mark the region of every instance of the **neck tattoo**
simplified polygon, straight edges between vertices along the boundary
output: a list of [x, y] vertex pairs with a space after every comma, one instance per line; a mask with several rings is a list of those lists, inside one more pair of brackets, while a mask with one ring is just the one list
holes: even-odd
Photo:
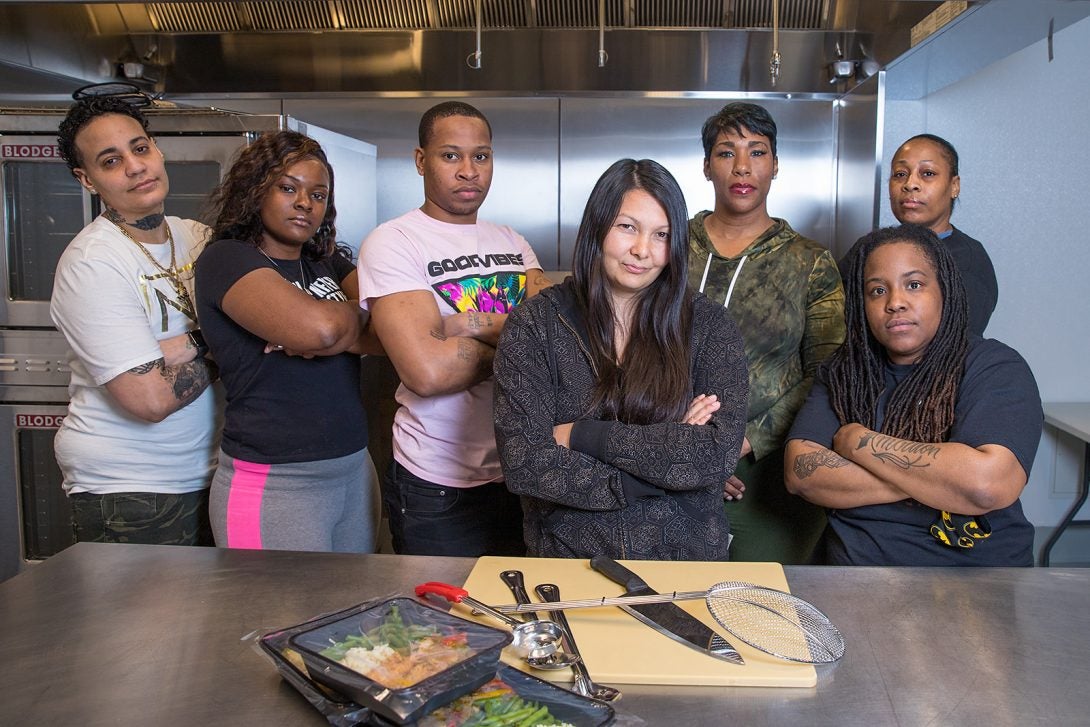
[[[280, 262], [268, 255], [266, 251], [259, 246], [258, 249], [276, 268], [285, 279], [294, 284], [294, 282], [289, 276], [285, 274], [281, 267]], [[301, 254], [298, 262], [300, 281], [304, 292], [309, 292], [309, 284], [302, 261]]]
[[157, 229], [165, 222], [165, 216], [162, 212], [153, 213], [130, 223], [115, 209], [107, 205], [102, 215], [108, 219], [116, 225], [122, 225], [127, 224], [136, 229], [144, 231], [152, 231]]

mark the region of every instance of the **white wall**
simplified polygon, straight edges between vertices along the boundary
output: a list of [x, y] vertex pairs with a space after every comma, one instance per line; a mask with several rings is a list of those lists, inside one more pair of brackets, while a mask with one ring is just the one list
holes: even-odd
[[[1090, 64], [1090, 18], [1056, 32], [1053, 41], [1054, 59], [1049, 63], [1047, 41], [1042, 40], [920, 100], [886, 103], [883, 176], [888, 179], [889, 159], [903, 139], [920, 132], [935, 133], [952, 141], [961, 159], [961, 195], [953, 223], [985, 244], [995, 265], [1000, 290], [999, 303], [985, 335], [1011, 345], [1025, 357], [1034, 372], [1044, 401], [1090, 401], [1090, 226], [1087, 221], [1090, 163], [1090, 87], [1085, 76]], [[1081, 443], [1046, 426], [1027, 489], [1021, 498], [1028, 518], [1037, 526], [1055, 526], [1072, 501], [1082, 457]], [[896, 223], [887, 205], [883, 203], [882, 225]], [[1082, 518], [1090, 517], [1090, 504], [1082, 509]]]

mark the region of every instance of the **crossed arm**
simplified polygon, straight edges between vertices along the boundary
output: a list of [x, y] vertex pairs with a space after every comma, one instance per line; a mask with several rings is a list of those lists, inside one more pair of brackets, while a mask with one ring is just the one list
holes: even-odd
[[[159, 422], [197, 399], [201, 394], [218, 376], [217, 368], [208, 358], [196, 356], [197, 350], [189, 343], [187, 335], [183, 335], [164, 340], [161, 345], [164, 356], [133, 368], [117, 376], [105, 384], [106, 388], [124, 410], [134, 416], [152, 423]], [[172, 363], [168, 360], [177, 361], [188, 354], [188, 360]], [[165, 356], [169, 349], [170, 359]]]
[[818, 505], [839, 509], [895, 502], [910, 498], [932, 508], [968, 515], [978, 515], [1009, 506], [1018, 498], [1027, 481], [1027, 475], [1011, 450], [999, 444], [986, 444], [975, 447], [955, 442], [936, 443], [914, 442], [877, 433], [855, 422], [840, 427], [834, 438], [832, 450], [803, 438], [788, 441], [785, 457], [786, 489]]
[[[327, 356], [344, 352], [363, 353], [382, 353], [377, 340], [367, 326], [365, 315], [356, 302], [317, 299], [288, 282], [276, 271], [270, 268], [256, 268], [242, 277], [224, 294], [221, 305], [225, 314], [247, 331], [294, 354], [305, 356]], [[358, 296], [357, 274], [354, 270], [339, 284], [348, 297]]]
[[[485, 313], [473, 311], [442, 317], [430, 291], [418, 290], [391, 294], [374, 299], [371, 304], [371, 320], [378, 337], [405, 386], [419, 396], [426, 397], [448, 394], [462, 391], [491, 376], [496, 344], [507, 318], [507, 314]], [[527, 270], [527, 298], [551, 284], [540, 269]]]

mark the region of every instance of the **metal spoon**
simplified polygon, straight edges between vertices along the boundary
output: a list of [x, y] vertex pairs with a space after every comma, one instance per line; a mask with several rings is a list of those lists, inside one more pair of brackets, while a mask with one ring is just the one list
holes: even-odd
[[[534, 669], [545, 670], [556, 670], [571, 667], [580, 660], [578, 653], [570, 650], [558, 650], [553, 653], [542, 656], [533, 655], [524, 657], [526, 662]], [[516, 602], [522, 604], [531, 604], [532, 602], [526, 590], [523, 573], [518, 570], [508, 570], [501, 572], [500, 577], [509, 588]], [[538, 614], [529, 612], [527, 620], [531, 622], [539, 621]]]
[[415, 592], [418, 597], [424, 597], [431, 594], [438, 595], [451, 602], [464, 604], [475, 611], [489, 615], [511, 626], [513, 639], [511, 646], [521, 657], [535, 659], [544, 658], [557, 652], [563, 633], [558, 624], [551, 621], [536, 621], [524, 622], [494, 609], [490, 606], [470, 597], [466, 589], [440, 582], [428, 582], [415, 586]]
[[[621, 692], [615, 688], [593, 682], [581, 657], [568, 622], [563, 611], [550, 611], [549, 616], [562, 628], [566, 651], [580, 657], [578, 662], [572, 665], [574, 677], [573, 690], [579, 694], [603, 701], [615, 701], [621, 698]], [[559, 587], [554, 584], [541, 584], [534, 588], [539, 597], [546, 602], [560, 601]]]

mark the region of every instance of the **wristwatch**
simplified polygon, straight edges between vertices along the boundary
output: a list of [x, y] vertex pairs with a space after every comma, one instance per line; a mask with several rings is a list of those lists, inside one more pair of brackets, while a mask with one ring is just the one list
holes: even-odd
[[200, 329], [194, 329], [187, 332], [187, 336], [190, 343], [197, 351], [197, 357], [203, 357], [208, 353], [209, 348], [203, 337]]

